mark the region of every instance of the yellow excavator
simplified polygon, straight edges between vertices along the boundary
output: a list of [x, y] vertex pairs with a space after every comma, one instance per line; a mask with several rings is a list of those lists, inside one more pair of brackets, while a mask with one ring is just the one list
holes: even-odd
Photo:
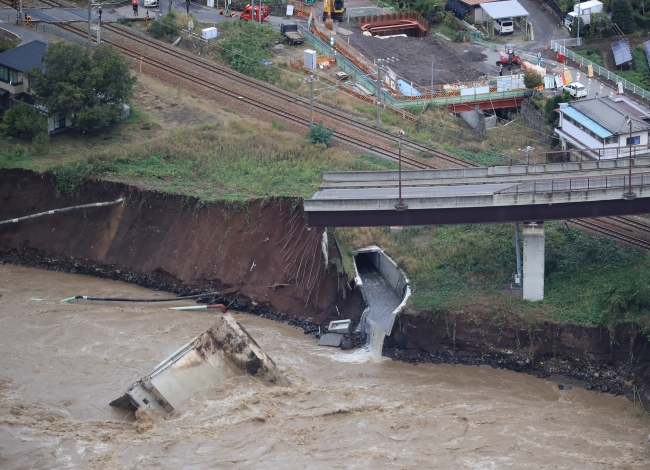
[[343, 20], [343, 16], [346, 10], [344, 0], [324, 0], [323, 13], [323, 20], [327, 29], [333, 30], [333, 20], [341, 21]]

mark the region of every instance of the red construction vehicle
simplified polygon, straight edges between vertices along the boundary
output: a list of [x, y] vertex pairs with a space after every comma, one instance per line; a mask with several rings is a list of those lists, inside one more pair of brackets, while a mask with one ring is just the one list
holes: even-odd
[[506, 44], [504, 51], [500, 53], [500, 60], [495, 63], [499, 67], [501, 66], [510, 70], [516, 67], [520, 67], [525, 71], [527, 71], [527, 67], [523, 59], [520, 58], [515, 52], [515, 44]]
[[[252, 12], [253, 10], [250, 4], [248, 4], [245, 9], [240, 15], [240, 19], [250, 21], [252, 18], [254, 21], [259, 22], [259, 5], [255, 5], [255, 15], [254, 20], [252, 17]], [[266, 5], [262, 5], [262, 22], [267, 22], [269, 14], [269, 7]]]

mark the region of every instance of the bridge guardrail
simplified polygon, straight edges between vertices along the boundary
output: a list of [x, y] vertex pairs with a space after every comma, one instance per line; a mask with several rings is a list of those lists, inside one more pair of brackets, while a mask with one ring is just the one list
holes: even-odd
[[[510, 187], [495, 191], [492, 195], [503, 194], [530, 194], [555, 192], [580, 191], [596, 189], [627, 189], [630, 185], [630, 178], [626, 175], [617, 175], [615, 176], [601, 176], [582, 178], [569, 178], [540, 181], [525, 182], [514, 185]], [[650, 173], [641, 173], [632, 176], [631, 183], [632, 186], [642, 186], [646, 184], [650, 184]]]

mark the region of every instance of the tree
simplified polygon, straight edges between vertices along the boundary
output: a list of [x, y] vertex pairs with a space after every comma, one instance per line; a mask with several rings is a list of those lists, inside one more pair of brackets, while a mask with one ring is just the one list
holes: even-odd
[[322, 125], [322, 122], [317, 125], [311, 125], [309, 131], [306, 136], [307, 140], [312, 144], [324, 143], [328, 148], [331, 147], [331, 138], [335, 130], [333, 129], [328, 129]]
[[632, 33], [635, 29], [636, 26], [634, 18], [633, 11], [630, 0], [612, 0], [611, 7], [612, 12], [611, 21], [615, 24], [626, 34]]
[[91, 54], [88, 50], [76, 44], [57, 43], [48, 47], [43, 56], [43, 70], [35, 68], [27, 72], [30, 85], [30, 91], [36, 103], [51, 113], [75, 114], [73, 124], [83, 132], [89, 132], [106, 127], [119, 120], [123, 113], [123, 104], [130, 99], [135, 78], [130, 75], [128, 62], [111, 46], [106, 44], [98, 45]]
[[524, 83], [527, 89], [533, 89], [537, 87], [543, 86], [543, 81], [542, 76], [535, 72], [527, 72], [524, 76]]
[[576, 38], [579, 30], [581, 37], [587, 37], [588, 35], [587, 27], [585, 26], [584, 21], [582, 17], [576, 16], [574, 19], [571, 30], [571, 37]]
[[15, 105], [4, 114], [2, 129], [5, 134], [14, 135], [21, 135], [31, 138], [42, 132], [47, 132], [48, 128], [46, 119], [38, 109], [21, 102]]

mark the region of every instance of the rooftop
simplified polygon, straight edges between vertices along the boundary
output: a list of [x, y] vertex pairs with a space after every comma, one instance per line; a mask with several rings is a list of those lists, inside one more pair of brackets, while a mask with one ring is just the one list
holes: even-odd
[[490, 2], [498, 1], [500, 0], [460, 0], [461, 2], [466, 4], [468, 5], [472, 5], [472, 6]]
[[31, 42], [24, 44], [0, 54], [0, 65], [16, 70], [20, 72], [24, 72], [34, 67], [42, 68], [43, 66], [41, 59], [48, 45], [49, 44], [36, 40]]
[[522, 17], [530, 15], [516, 0], [509, 0], [507, 1], [499, 1], [481, 4], [481, 8], [492, 18], [496, 19]]
[[[601, 98], [584, 99], [572, 102], [568, 108], [572, 108], [617, 136], [628, 133], [630, 129], [625, 117], [630, 116], [632, 123], [632, 132], [640, 132], [650, 130], [650, 123], [644, 121], [638, 117], [639, 112], [631, 113], [629, 103], [623, 106], [621, 102], [615, 102], [607, 97]], [[562, 109], [564, 112], [567, 108]]]

